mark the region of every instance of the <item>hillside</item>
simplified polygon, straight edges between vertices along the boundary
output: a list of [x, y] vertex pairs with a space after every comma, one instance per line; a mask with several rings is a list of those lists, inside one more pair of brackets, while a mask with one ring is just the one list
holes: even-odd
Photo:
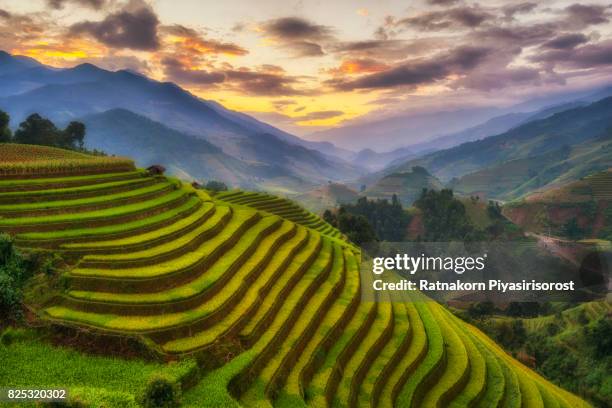
[[[0, 109], [10, 114], [14, 128], [31, 113], [36, 112], [62, 126], [71, 120], [94, 117], [96, 122], [107, 124], [110, 130], [114, 122], [112, 115], [104, 112], [120, 109], [147, 118], [175, 131], [206, 141], [222, 150], [228, 156], [253, 166], [267, 168], [255, 175], [275, 185], [284, 177], [281, 187], [290, 189], [301, 182], [310, 183], [310, 187], [331, 180], [344, 180], [363, 173], [361, 169], [340, 159], [313, 149], [334, 152], [334, 147], [328, 143], [316, 143], [305, 141], [241, 113], [228, 110], [217, 103], [201, 99], [172, 83], [156, 81], [130, 71], [108, 71], [89, 64], [82, 64], [72, 68], [60, 69], [50, 67], [4, 53], [0, 53]], [[139, 137], [138, 150], [148, 150], [154, 143], [144, 137]], [[109, 147], [131, 142], [119, 142], [124, 134], [118, 133], [112, 136], [116, 142]], [[227, 156], [217, 155], [213, 161], [224, 161]], [[209, 173], [211, 169], [204, 166], [198, 173]], [[202, 146], [194, 143], [194, 150], [201, 150]], [[227, 173], [222, 172], [214, 176], [219, 178]], [[109, 154], [121, 153], [108, 149]], [[268, 179], [270, 172], [276, 180]], [[251, 187], [247, 182], [243, 187]]]
[[604, 170], [612, 166], [612, 132], [601, 137], [586, 142], [571, 146], [565, 146], [542, 155], [514, 160], [491, 166], [464, 176], [457, 180], [453, 180], [449, 185], [459, 193], [468, 195], [475, 194], [481, 194], [488, 197], [505, 200], [515, 199], [535, 190], [543, 190], [561, 185], [599, 171]]
[[[137, 344], [164, 360], [195, 356], [200, 363], [200, 374], [179, 383], [185, 390], [185, 406], [287, 406], [438, 406], [478, 404], [484, 406], [584, 406], [585, 402], [551, 384], [510, 357], [480, 331], [457, 318], [446, 309], [416, 293], [406, 292], [400, 302], [372, 302], [363, 300], [361, 291], [371, 291], [368, 278], [359, 274], [360, 253], [327, 224], [311, 223], [313, 216], [287, 208], [288, 202], [263, 194], [232, 192], [219, 195], [222, 201], [173, 179], [140, 171], [108, 168], [107, 172], [83, 177], [75, 167], [70, 175], [48, 176], [41, 166], [36, 174], [0, 181], [0, 231], [12, 233], [21, 247], [42, 247], [58, 251], [72, 265], [52, 291], [42, 289], [34, 307], [40, 322], [61, 327], [70, 339], [85, 339], [95, 334], [103, 337], [106, 348], [113, 344]], [[131, 398], [132, 387], [118, 394], [110, 387], [88, 391], [122, 400]], [[51, 385], [54, 379], [41, 375], [39, 386]]]
[[306, 208], [316, 213], [321, 213], [326, 209], [331, 209], [343, 204], [355, 203], [359, 197], [359, 193], [358, 192], [343, 184], [337, 183], [329, 183], [327, 184], [312, 190], [293, 197], [293, 199], [302, 204]]
[[416, 165], [422, 166], [445, 182], [490, 167], [499, 166], [506, 162], [532, 159], [536, 162], [543, 157], [554, 156], [564, 149], [588, 142], [605, 135], [606, 130], [612, 126], [612, 98], [607, 98], [586, 106], [575, 108], [560, 112], [546, 118], [529, 122], [501, 134], [426, 155], [386, 169], [383, 174], [405, 171]]
[[404, 205], [409, 206], [419, 197], [423, 189], [431, 189], [438, 190], [443, 187], [442, 183], [435, 177], [430, 174], [426, 169], [416, 166], [409, 171], [392, 173], [383, 177], [373, 185], [366, 188], [364, 193], [368, 198], [377, 199], [385, 199], [390, 200], [395, 193], [400, 200]]
[[593, 238], [612, 239], [612, 231], [610, 227], [612, 223], [612, 215], [609, 204], [612, 199], [612, 193], [609, 189], [612, 185], [612, 172], [610, 170], [594, 174], [561, 187], [535, 192], [522, 199], [511, 202], [504, 206], [503, 211], [505, 216], [528, 231], [540, 233], [552, 234], [573, 239]]
[[[287, 153], [289, 163], [282, 172], [277, 166], [273, 165], [274, 161], [265, 161], [260, 163], [246, 162], [228, 155], [219, 148], [206, 141], [178, 131], [124, 109], [115, 109], [98, 114], [87, 116], [81, 119], [87, 126], [86, 145], [91, 148], [97, 148], [105, 151], [134, 157], [138, 165], [145, 167], [158, 163], [164, 163], [172, 173], [183, 178], [202, 180], [218, 179], [237, 186], [256, 188], [266, 183], [270, 184], [274, 183], [287, 189], [298, 190], [310, 185], [299, 178], [300, 169], [291, 169], [291, 161], [299, 162], [298, 151], [293, 149]], [[309, 175], [315, 177], [310, 170]]]
[[[528, 356], [535, 360], [536, 369], [548, 378], [553, 378], [565, 387], [585, 394], [600, 407], [608, 407], [612, 402], [612, 389], [608, 386], [610, 355], [597, 350], [596, 344], [605, 342], [606, 333], [597, 330], [603, 327], [610, 327], [610, 316], [612, 312], [612, 303], [608, 300], [583, 303], [576, 305], [553, 304], [550, 313], [534, 317], [491, 316], [487, 320], [487, 331], [494, 336], [507, 341], [510, 350], [513, 354]], [[511, 340], [513, 336], [508, 336], [508, 327], [520, 327], [524, 333], [524, 341]]]

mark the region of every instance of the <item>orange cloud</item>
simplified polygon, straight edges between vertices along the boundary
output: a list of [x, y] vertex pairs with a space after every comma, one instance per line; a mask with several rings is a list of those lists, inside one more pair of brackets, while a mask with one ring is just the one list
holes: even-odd
[[168, 43], [180, 48], [184, 51], [200, 55], [209, 54], [221, 54], [231, 56], [242, 56], [248, 54], [248, 50], [236, 44], [217, 40], [204, 38], [200, 33], [190, 28], [179, 25], [163, 27], [162, 31], [168, 34], [166, 40]]
[[76, 39], [72, 40], [54, 41], [36, 41], [24, 44], [11, 50], [12, 53], [27, 56], [35, 59], [42, 63], [57, 66], [73, 66], [74, 62], [79, 60], [100, 58], [108, 54], [108, 50], [105, 47], [91, 41]]
[[328, 70], [327, 72], [335, 75], [338, 74], [347, 74], [352, 75], [356, 74], [373, 73], [383, 71], [389, 68], [389, 65], [379, 61], [372, 59], [349, 59], [343, 61], [339, 67]]

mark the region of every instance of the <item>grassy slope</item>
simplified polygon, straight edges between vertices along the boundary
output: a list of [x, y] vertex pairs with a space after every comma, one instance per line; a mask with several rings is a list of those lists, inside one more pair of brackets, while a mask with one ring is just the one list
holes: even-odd
[[607, 98], [584, 107], [580, 107], [557, 113], [547, 118], [530, 122], [510, 130], [502, 134], [488, 137], [484, 139], [463, 144], [459, 146], [433, 153], [388, 169], [386, 173], [409, 170], [416, 165], [422, 166], [444, 181], [471, 173], [495, 164], [518, 159], [538, 156], [557, 151], [565, 145], [573, 146], [601, 136], [612, 123], [612, 98]]
[[610, 188], [612, 184], [612, 172], [608, 171], [597, 173], [557, 188], [550, 189], [530, 194], [522, 199], [511, 202], [504, 206], [504, 214], [514, 222], [529, 231], [538, 232], [551, 232], [561, 235], [565, 235], [564, 224], [572, 219], [576, 219], [581, 230], [579, 238], [600, 238], [609, 239], [612, 235], [608, 227], [612, 220], [612, 215], [607, 207], [612, 195]]
[[[10, 218], [10, 225], [46, 226], [59, 218], [72, 221], [63, 232], [27, 232], [61, 240], [49, 243], [52, 248], [63, 247], [86, 255], [89, 247], [97, 251], [87, 256], [63, 279], [71, 290], [39, 312], [44, 320], [87, 327], [97, 332], [140, 333], [143, 341], [159, 353], [180, 355], [196, 353], [208, 367], [201, 382], [184, 398], [187, 406], [235, 406], [240, 401], [247, 406], [278, 406], [323, 405], [328, 401], [339, 407], [371, 404], [379, 400], [389, 404], [408, 405], [485, 403], [503, 400], [506, 406], [537, 406], [542, 403], [580, 406], [583, 402], [551, 385], [505, 354], [495, 344], [437, 304], [411, 293], [411, 303], [365, 302], [355, 296], [358, 287], [371, 288], [358, 272], [359, 252], [336, 231], [312, 214], [286, 200], [260, 193], [229, 192], [221, 195], [222, 202], [185, 186], [137, 204], [117, 205], [99, 211], [71, 212], [55, 217], [41, 215]], [[190, 214], [202, 222], [189, 229], [175, 214], [185, 203], [171, 200], [179, 193], [198, 203]], [[110, 223], [102, 227], [87, 227], [83, 221], [101, 217]], [[118, 221], [117, 213], [138, 214], [139, 220]], [[57, 180], [38, 186], [43, 192], [51, 185], [73, 188]], [[147, 221], [171, 212], [164, 225]], [[143, 245], [136, 251], [117, 252], [121, 246]], [[108, 190], [107, 180], [86, 179]], [[231, 218], [220, 217], [224, 208], [231, 210]], [[73, 373], [79, 368], [67, 365], [64, 369]], [[504, 389], [514, 391], [500, 395], [503, 376]], [[161, 201], [167, 204], [160, 209], [156, 204]], [[50, 359], [58, 352], [48, 351]]]
[[386, 199], [390, 200], [393, 194], [396, 194], [402, 203], [407, 206], [411, 205], [420, 195], [424, 188], [438, 190], [443, 187], [442, 183], [435, 177], [423, 170], [414, 170], [403, 172], [396, 172], [385, 176], [379, 180], [373, 185], [368, 187], [364, 193], [368, 197], [373, 198]]
[[189, 374], [195, 367], [195, 362], [191, 360], [168, 364], [146, 362], [139, 360], [124, 360], [118, 358], [86, 355], [68, 348], [53, 346], [37, 336], [34, 332], [20, 332], [15, 341], [8, 344], [0, 344], [0, 358], [2, 365], [0, 372], [0, 385], [13, 388], [38, 389], [68, 388], [71, 398], [79, 398], [97, 406], [114, 406], [137, 407], [135, 400], [142, 391], [149, 377], [156, 373], [163, 373], [173, 378], [179, 379]]
[[507, 200], [516, 198], [535, 190], [549, 188], [573, 181], [597, 171], [605, 170], [612, 165], [612, 140], [608, 137], [568, 147], [562, 147], [557, 150], [542, 155], [519, 159], [495, 165], [464, 176], [452, 184], [456, 192], [464, 194], [481, 193], [489, 197]]

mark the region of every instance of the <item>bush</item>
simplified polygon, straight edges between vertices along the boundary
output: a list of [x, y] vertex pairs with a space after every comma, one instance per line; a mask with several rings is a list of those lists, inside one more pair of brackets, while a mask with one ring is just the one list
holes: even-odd
[[0, 336], [0, 343], [5, 346], [8, 346], [23, 339], [27, 339], [31, 337], [31, 333], [23, 329], [8, 327]]
[[588, 327], [584, 329], [587, 342], [593, 347], [595, 358], [604, 358], [612, 355], [612, 320], [606, 317], [598, 319], [592, 328]]
[[3, 320], [19, 320], [22, 316], [21, 303], [23, 296], [22, 289], [27, 279], [32, 275], [31, 270], [26, 263], [20, 253], [17, 252], [11, 237], [5, 234], [0, 234], [0, 318]]
[[181, 392], [179, 384], [167, 375], [155, 373], [148, 381], [139, 401], [142, 406], [146, 408], [169, 408], [178, 406], [180, 402], [180, 396]]
[[206, 189], [210, 191], [218, 192], [223, 191], [227, 191], [228, 189], [227, 185], [223, 182], [214, 180], [211, 180], [206, 183], [205, 188]]

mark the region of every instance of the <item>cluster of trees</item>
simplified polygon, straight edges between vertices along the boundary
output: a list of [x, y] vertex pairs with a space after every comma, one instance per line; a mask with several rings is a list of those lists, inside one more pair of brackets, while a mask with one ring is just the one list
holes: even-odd
[[12, 133], [9, 126], [10, 118], [6, 112], [0, 111], [0, 143], [15, 143], [41, 145], [56, 147], [75, 150], [83, 150], [86, 131], [86, 127], [83, 123], [76, 121], [70, 122], [64, 129], [60, 129], [50, 120], [41, 116], [36, 113], [30, 115], [21, 123], [16, 131]]
[[413, 205], [422, 211], [425, 230], [424, 236], [419, 237], [424, 241], [438, 242], [459, 241], [472, 241], [485, 239], [484, 237], [472, 224], [466, 212], [465, 205], [455, 198], [451, 189], [443, 189], [439, 191], [424, 189], [419, 197]]
[[[462, 241], [466, 242], [483, 241], [502, 238], [511, 239], [521, 236], [520, 230], [502, 215], [502, 209], [498, 202], [488, 201], [486, 211], [491, 223], [484, 229], [479, 229], [473, 224], [468, 215], [464, 204], [455, 197], [451, 189], [433, 190], [423, 189], [419, 198], [415, 201], [414, 206], [420, 209], [423, 215], [423, 221], [425, 233], [419, 240], [433, 242]], [[471, 197], [471, 201], [478, 201], [479, 197]]]
[[377, 240], [378, 239], [372, 227], [367, 219], [363, 216], [349, 213], [344, 206], [341, 206], [336, 214], [327, 209], [323, 215], [323, 219], [330, 224], [338, 229], [347, 236], [350, 240], [358, 245], [369, 243]]
[[[406, 230], [410, 222], [410, 217], [404, 210], [397, 196], [393, 195], [391, 202], [387, 200], [369, 200], [365, 197], [360, 198], [355, 204], [344, 204], [340, 207], [336, 218], [328, 210], [324, 214], [324, 219], [340, 229], [344, 233], [348, 236], [355, 234], [360, 235], [360, 239], [369, 238], [370, 230], [372, 230], [374, 237], [365, 242], [376, 240], [394, 242], [405, 240]], [[344, 222], [340, 222], [340, 216], [342, 216]], [[341, 228], [347, 228], [346, 232]]]
[[210, 191], [218, 192], [223, 191], [227, 191], [228, 187], [224, 182], [215, 180], [210, 180], [205, 184], [204, 188]]
[[[609, 373], [612, 366], [612, 320], [606, 315], [590, 322], [583, 309], [577, 316], [578, 326], [568, 325], [562, 315], [561, 310], [553, 311], [554, 307], [551, 303], [525, 302], [512, 302], [506, 309], [499, 309], [491, 302], [477, 302], [470, 306], [463, 318], [477, 325], [514, 356], [526, 356], [532, 360], [535, 369], [547, 378], [569, 390], [587, 397], [595, 406], [608, 407], [612, 401], [612, 390], [609, 386]], [[555, 318], [538, 330], [527, 330], [523, 319], [554, 314]], [[498, 315], [496, 319], [490, 318]]]
[[21, 254], [16, 249], [10, 236], [4, 234], [0, 234], [0, 322], [4, 322], [21, 318], [22, 310], [21, 306], [23, 295], [22, 290], [27, 279], [32, 276], [33, 272], [31, 267]]
[[472, 318], [476, 318], [489, 317], [493, 315], [503, 315], [511, 317], [517, 317], [530, 318], [551, 313], [551, 305], [547, 302], [536, 302], [532, 301], [520, 302], [511, 301], [505, 309], [497, 308], [493, 302], [489, 301], [485, 301], [481, 302], [475, 302], [470, 305], [467, 311], [469, 316]]

